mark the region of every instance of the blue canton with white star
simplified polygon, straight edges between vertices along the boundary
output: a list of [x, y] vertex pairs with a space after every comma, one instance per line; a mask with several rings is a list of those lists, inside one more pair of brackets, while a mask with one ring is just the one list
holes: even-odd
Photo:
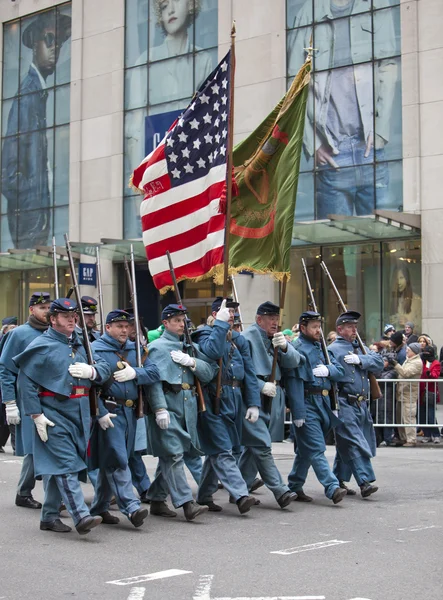
[[167, 136], [165, 142], [165, 154], [172, 187], [176, 187], [205, 176], [212, 167], [226, 163], [227, 159], [228, 126], [230, 102], [230, 51], [204, 82], [185, 111], [179, 118], [176, 126]]

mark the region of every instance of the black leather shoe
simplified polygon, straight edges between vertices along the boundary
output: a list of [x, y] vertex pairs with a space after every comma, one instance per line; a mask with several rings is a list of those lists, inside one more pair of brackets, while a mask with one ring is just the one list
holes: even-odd
[[92, 529], [96, 527], [102, 523], [102, 516], [97, 516], [87, 515], [80, 520], [76, 527], [77, 532], [81, 535], [85, 535], [89, 533]]
[[339, 484], [341, 489], [347, 490], [346, 491], [348, 496], [354, 496], [358, 493], [356, 491], [348, 487], [347, 486], [344, 481], [340, 481]]
[[150, 514], [152, 515], [164, 517], [168, 517], [172, 518], [177, 516], [176, 512], [170, 509], [165, 501], [151, 501]]
[[143, 525], [144, 521], [148, 515], [148, 509], [142, 508], [144, 509], [140, 508], [139, 509], [132, 513], [130, 517], [130, 520], [133, 525], [137, 528]]
[[5, 453], [5, 452], [4, 448], [0, 446], [0, 453]]
[[208, 501], [210, 502], [204, 502], [202, 503], [198, 502], [199, 505], [208, 507], [209, 512], [220, 512], [223, 510], [221, 506], [218, 505], [212, 501]]
[[250, 508], [254, 505], [256, 501], [254, 497], [250, 496], [243, 496], [236, 502], [238, 509], [241, 514], [244, 514], [250, 511]]
[[345, 496], [347, 495], [347, 491], [344, 489], [340, 487], [339, 487], [335, 489], [335, 490], [332, 497], [333, 504], [337, 504], [342, 501]]
[[300, 502], [312, 502], [313, 500], [313, 498], [305, 494], [303, 490], [300, 490], [296, 492], [296, 496], [294, 500]]
[[185, 517], [187, 521], [193, 521], [195, 518], [203, 513], [208, 511], [208, 506], [204, 505], [205, 506], [199, 505], [194, 501], [188, 501], [182, 505], [184, 511]]
[[[230, 496], [229, 497], [229, 503], [232, 504], [236, 504], [234, 497]], [[261, 504], [261, 501], [259, 499], [255, 499], [255, 505], [257, 506]]]
[[16, 506], [29, 508], [34, 509], [40, 509], [42, 508], [42, 504], [34, 499], [32, 496], [24, 496], [16, 495], [16, 497], [15, 502]]
[[256, 478], [253, 482], [250, 489], [249, 488], [249, 493], [253, 493], [254, 492], [264, 485], [264, 481], [262, 479], [258, 478]]
[[378, 491], [378, 487], [372, 485], [367, 482], [364, 482], [361, 486], [360, 484], [361, 495], [364, 499], [368, 497], [372, 494]]
[[121, 521], [120, 520], [119, 518], [113, 515], [108, 511], [103, 512], [98, 515], [102, 518], [102, 523], [105, 524], [111, 524], [109, 525], [117, 524]]
[[290, 491], [286, 491], [282, 496], [277, 499], [277, 501], [279, 505], [282, 509], [285, 508], [290, 505], [295, 498], [296, 494]]
[[148, 499], [149, 490], [145, 490], [141, 495], [140, 493], [140, 502], [148, 504], [152, 503], [151, 502], [149, 498]]
[[64, 524], [60, 519], [56, 519], [50, 522], [46, 522], [40, 521], [40, 530], [47, 530], [56, 532], [61, 533], [67, 533], [73, 530], [72, 528]]

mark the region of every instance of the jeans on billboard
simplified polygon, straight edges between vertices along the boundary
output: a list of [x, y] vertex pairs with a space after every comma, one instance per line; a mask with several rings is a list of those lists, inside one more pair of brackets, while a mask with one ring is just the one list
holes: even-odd
[[350, 216], [355, 215], [360, 216], [372, 214], [375, 207], [382, 208], [387, 207], [388, 201], [389, 169], [386, 163], [380, 163], [384, 158], [384, 148], [375, 150], [376, 164], [374, 166], [374, 149], [370, 151], [369, 156], [365, 158], [366, 144], [358, 135], [344, 139], [339, 146], [339, 154], [332, 157], [340, 169], [335, 169], [329, 164], [319, 166], [316, 175], [317, 186], [316, 195], [318, 219], [326, 219], [331, 214]]

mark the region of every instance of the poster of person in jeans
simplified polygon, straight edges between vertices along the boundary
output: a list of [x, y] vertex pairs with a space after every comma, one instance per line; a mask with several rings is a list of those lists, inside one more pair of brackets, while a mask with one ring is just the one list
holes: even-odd
[[316, 218], [323, 219], [332, 214], [358, 216], [371, 214], [375, 208], [389, 207], [389, 171], [384, 151], [390, 141], [392, 116], [399, 69], [398, 44], [392, 10], [371, 11], [371, 8], [382, 8], [389, 5], [389, 0], [377, 0], [372, 7], [368, 0], [308, 0], [303, 3], [296, 0], [291, 3], [299, 8], [293, 22], [287, 26], [297, 28], [288, 35], [288, 73], [294, 75], [305, 59], [308, 49], [313, 45], [314, 72], [311, 85], [305, 126], [304, 151], [307, 159], [312, 161], [316, 174]]

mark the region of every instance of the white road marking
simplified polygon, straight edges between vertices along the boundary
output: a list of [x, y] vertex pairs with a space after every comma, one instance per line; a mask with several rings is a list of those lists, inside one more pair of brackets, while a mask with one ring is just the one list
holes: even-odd
[[324, 596], [277, 596], [243, 597], [223, 597], [211, 598], [210, 594], [214, 575], [204, 575], [199, 578], [196, 590], [193, 596], [193, 600], [326, 600]]
[[144, 582], [149, 581], [166, 578], [188, 574], [192, 573], [192, 571], [187, 571], [175, 569], [171, 569], [153, 573], [117, 580], [105, 582], [109, 584], [122, 585], [132, 585]]
[[13, 459], [9, 460], [4, 460], [0, 461], [3, 463], [16, 464], [22, 464], [22, 461], [20, 460]]
[[145, 595], [146, 588], [142, 587], [136, 587], [132, 588], [128, 597], [127, 600], [143, 600]]
[[441, 526], [431, 525], [427, 526], [423, 526], [417, 525], [416, 526], [412, 526], [404, 528], [399, 528], [398, 531], [408, 531], [412, 532], [425, 530], [435, 528], [441, 528]]
[[289, 555], [299, 553], [312, 550], [316, 550], [342, 544], [351, 543], [350, 541], [334, 540], [329, 540], [327, 541], [314, 543], [286, 549], [277, 551], [271, 551], [270, 554]]

